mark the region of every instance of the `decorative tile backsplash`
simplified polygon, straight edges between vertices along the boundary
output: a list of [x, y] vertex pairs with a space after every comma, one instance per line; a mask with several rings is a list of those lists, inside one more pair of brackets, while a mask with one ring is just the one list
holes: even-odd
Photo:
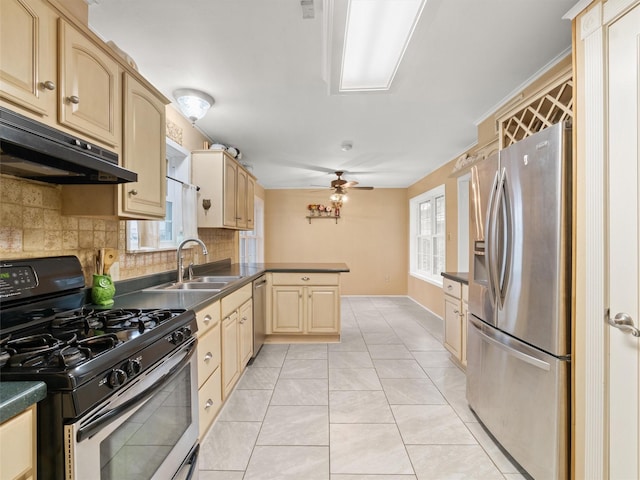
[[[89, 286], [95, 269], [94, 254], [100, 248], [116, 248], [119, 252], [119, 258], [113, 277], [120, 280], [176, 269], [176, 250], [153, 252], [125, 253], [126, 239], [125, 220], [61, 216], [61, 187], [0, 175], [0, 259], [28, 258], [67, 255], [76, 255], [82, 264], [86, 281]], [[237, 251], [238, 233], [232, 230], [216, 229], [199, 229], [198, 234], [209, 250], [208, 261], [213, 261], [231, 258], [232, 262], [237, 262]], [[198, 247], [184, 250], [185, 262], [201, 263], [205, 261]]]

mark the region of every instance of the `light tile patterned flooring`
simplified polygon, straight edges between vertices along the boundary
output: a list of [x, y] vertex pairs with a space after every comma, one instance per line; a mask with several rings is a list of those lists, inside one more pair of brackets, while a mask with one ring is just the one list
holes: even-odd
[[512, 480], [525, 478], [489, 437], [467, 406], [464, 373], [452, 363], [442, 344], [443, 322], [406, 297], [342, 297], [342, 340], [340, 344], [265, 345], [252, 365], [248, 367], [201, 445], [199, 480], [436, 480], [445, 479]]

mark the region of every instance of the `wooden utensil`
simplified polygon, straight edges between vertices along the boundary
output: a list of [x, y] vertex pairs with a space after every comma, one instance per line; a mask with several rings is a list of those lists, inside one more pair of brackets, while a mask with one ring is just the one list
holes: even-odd
[[104, 249], [103, 266], [103, 274], [108, 275], [110, 268], [115, 262], [117, 258], [118, 253], [117, 249], [109, 248]]

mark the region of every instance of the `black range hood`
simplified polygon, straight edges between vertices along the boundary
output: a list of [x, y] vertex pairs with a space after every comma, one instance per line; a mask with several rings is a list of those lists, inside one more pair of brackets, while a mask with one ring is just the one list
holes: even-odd
[[99, 146], [52, 128], [4, 108], [0, 106], [0, 173], [56, 184], [117, 184], [137, 181], [138, 174], [118, 166], [118, 155]]

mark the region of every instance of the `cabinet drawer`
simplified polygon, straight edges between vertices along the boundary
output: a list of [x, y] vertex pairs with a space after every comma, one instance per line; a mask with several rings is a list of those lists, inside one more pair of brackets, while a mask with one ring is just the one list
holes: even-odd
[[225, 318], [232, 312], [237, 309], [248, 300], [252, 298], [252, 284], [250, 283], [228, 295], [221, 300], [221, 317]]
[[200, 388], [220, 364], [221, 360], [220, 325], [219, 321], [215, 326], [204, 335], [199, 337], [197, 350], [198, 364], [198, 384]]
[[302, 272], [300, 273], [272, 273], [272, 285], [339, 285], [339, 273], [314, 273]]
[[219, 323], [221, 317], [220, 312], [220, 303], [221, 302], [217, 301], [212, 304], [196, 312], [198, 328], [198, 336], [200, 337], [206, 333], [210, 329]]
[[461, 297], [461, 283], [452, 280], [444, 277], [443, 282], [443, 289], [446, 294], [459, 298]]
[[217, 368], [198, 392], [199, 416], [199, 433], [200, 441], [204, 437], [215, 418], [222, 405], [221, 386], [221, 369]]

